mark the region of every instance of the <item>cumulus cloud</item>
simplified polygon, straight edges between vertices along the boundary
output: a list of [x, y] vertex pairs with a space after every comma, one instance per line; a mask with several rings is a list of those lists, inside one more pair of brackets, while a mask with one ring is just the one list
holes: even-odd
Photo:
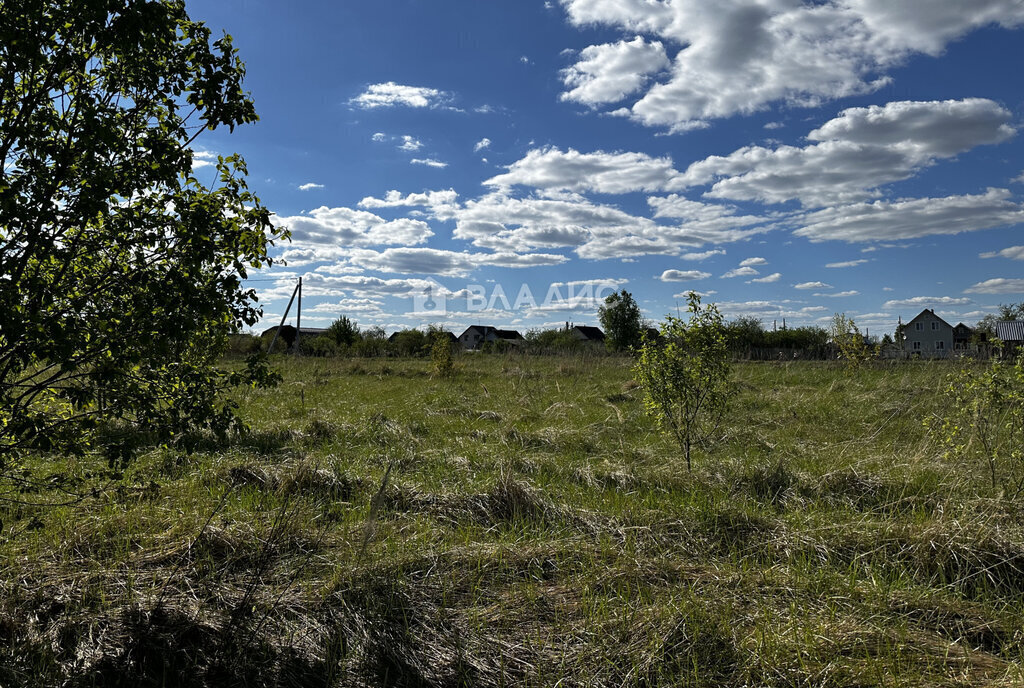
[[766, 259], [762, 257], [753, 257], [742, 260], [740, 263], [740, 266], [753, 266], [764, 265], [768, 263]]
[[309, 182], [311, 183], [305, 183], [298, 186], [298, 189], [304, 191], [320, 189], [324, 188], [324, 184], [315, 183]]
[[747, 276], [758, 275], [759, 273], [757, 270], [751, 267], [740, 267], [728, 271], [721, 276], [721, 278], [727, 278]]
[[[1024, 22], [1024, 7], [1014, 0], [979, 0], [969, 3], [929, 0], [911, 4], [872, 0], [826, 0], [822, 2], [766, 2], [759, 0], [723, 0], [713, 3], [697, 0], [562, 0], [570, 22], [579, 27], [602, 24], [625, 34], [620, 43], [596, 45], [580, 51], [577, 63], [561, 73], [567, 89], [562, 98], [592, 105], [617, 101], [639, 91], [637, 99], [616, 111], [646, 125], [680, 131], [704, 125], [706, 120], [759, 111], [778, 101], [799, 105], [816, 105], [831, 99], [871, 92], [890, 82], [886, 73], [914, 54], [939, 55], [950, 42], [991, 23], [1014, 28]], [[666, 76], [649, 80], [651, 74], [665, 69], [662, 45], [678, 47]], [[638, 72], [630, 77], [623, 63], [631, 58]], [[624, 40], [639, 33], [658, 40], [638, 38]]]
[[988, 294], [1019, 294], [1024, 293], [1024, 279], [1014, 278], [993, 278], [975, 284], [965, 290], [965, 293]]
[[509, 166], [507, 172], [484, 181], [485, 185], [497, 188], [507, 188], [518, 185], [540, 189], [621, 194], [636, 191], [668, 190], [681, 187], [676, 181], [680, 174], [669, 157], [654, 158], [643, 153], [629, 152], [605, 152], [581, 153], [571, 148], [566, 151], [551, 147], [529, 150], [526, 156]]
[[868, 259], [857, 259], [855, 260], [843, 261], [839, 262], [829, 263], [824, 266], [827, 268], [843, 268], [852, 267], [863, 264], [869, 262]]
[[748, 283], [770, 283], [777, 282], [781, 278], [782, 274], [778, 272], [766, 276], [749, 280]]
[[652, 75], [662, 71], [671, 64], [661, 41], [647, 42], [643, 37], [637, 36], [631, 41], [622, 40], [616, 43], [588, 46], [579, 53], [579, 61], [561, 72], [562, 81], [569, 90], [561, 94], [561, 99], [591, 105], [614, 103], [637, 91], [647, 83]]
[[674, 269], [670, 269], [664, 271], [659, 278], [662, 281], [688, 281], [704, 279], [711, 276], [711, 273], [695, 270], [682, 271]]
[[413, 152], [421, 149], [423, 145], [421, 141], [410, 135], [403, 135], [401, 138], [403, 142], [399, 145], [399, 149], [409, 152]]
[[837, 298], [854, 296], [860, 294], [860, 292], [856, 290], [850, 290], [846, 291], [831, 293], [816, 293], [812, 296], [818, 297]]
[[415, 158], [410, 161], [412, 164], [416, 164], [423, 165], [436, 168], [444, 168], [448, 166], [448, 163], [433, 159], [428, 158], [426, 159]]
[[979, 254], [979, 257], [985, 259], [999, 257], [1017, 260], [1024, 260], [1024, 246], [1012, 246], [999, 251], [987, 252]]
[[681, 258], [685, 260], [696, 261], [702, 261], [717, 255], [725, 255], [726, 251], [723, 249], [714, 249], [702, 252], [691, 252], [682, 254]]
[[420, 193], [411, 193], [404, 195], [396, 190], [388, 190], [383, 198], [364, 197], [357, 205], [363, 208], [417, 207], [424, 206], [429, 208], [432, 216], [440, 220], [448, 220], [455, 217], [458, 206], [458, 194], [452, 189], [434, 191], [430, 190]]
[[820, 289], [831, 288], [833, 286], [820, 281], [811, 281], [795, 284], [794, 287], [796, 289], [804, 290], [813, 289]]
[[687, 186], [713, 184], [706, 196], [713, 198], [780, 203], [796, 199], [809, 208], [867, 200], [879, 195], [878, 186], [909, 178], [938, 159], [950, 157], [979, 145], [999, 143], [1013, 136], [1015, 131], [1010, 125], [1012, 113], [991, 100], [973, 98], [955, 101], [893, 102], [882, 107], [850, 108], [811, 133], [808, 138], [818, 142], [803, 147], [786, 145], [777, 147], [747, 146], [725, 156], [712, 156], [692, 164], [675, 183]]
[[492, 142], [490, 139], [485, 137], [483, 138], [474, 145], [474, 152], [478, 152], [484, 149], [489, 148]]
[[192, 154], [193, 159], [192, 166], [193, 171], [206, 167], [215, 165], [218, 159], [218, 154], [214, 152], [200, 150], [202, 151], [193, 151]]
[[[424, 221], [403, 218], [388, 221], [372, 213], [343, 207], [330, 208], [322, 206], [306, 214], [278, 218], [279, 222], [291, 230], [293, 243], [303, 248], [316, 250], [326, 248], [334, 251], [347, 247], [382, 245], [412, 245], [424, 243], [434, 233]], [[330, 251], [320, 251], [320, 255], [329, 255]]]
[[1016, 224], [1024, 221], [1024, 208], [1010, 199], [1010, 193], [1004, 189], [989, 189], [983, 194], [911, 199], [842, 205], [806, 214], [798, 220], [801, 226], [793, 232], [814, 241], [839, 240], [849, 242], [902, 240], [934, 235], [948, 235]]
[[398, 84], [394, 82], [387, 82], [369, 85], [363, 93], [353, 98], [351, 102], [361, 108], [368, 109], [382, 107], [404, 106], [418, 108], [436, 106], [448, 96], [444, 92], [433, 88], [411, 86]]
[[481, 253], [461, 252], [429, 248], [406, 248], [402, 247], [378, 251], [367, 249], [353, 249], [346, 254], [351, 263], [365, 269], [383, 272], [463, 276], [482, 266], [517, 268], [557, 265], [567, 261], [565, 256], [550, 254]]
[[932, 308], [936, 306], [955, 306], [964, 305], [972, 303], [970, 298], [951, 297], [945, 296], [941, 297], [919, 296], [906, 299], [889, 300], [884, 303], [883, 309], [903, 309]]

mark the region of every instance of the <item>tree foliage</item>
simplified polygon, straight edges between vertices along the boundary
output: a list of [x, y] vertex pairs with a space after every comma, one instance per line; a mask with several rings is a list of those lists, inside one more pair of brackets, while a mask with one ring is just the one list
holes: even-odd
[[847, 317], [844, 312], [834, 314], [830, 333], [833, 341], [838, 350], [839, 356], [849, 367], [855, 368], [871, 357], [872, 353], [859, 329], [852, 318]]
[[950, 402], [940, 424], [941, 436], [951, 456], [970, 461], [982, 460], [987, 467], [992, 487], [996, 488], [1002, 480], [1006, 494], [1016, 496], [1024, 492], [1024, 352], [1014, 362], [995, 357], [986, 368], [970, 366], [948, 376], [944, 395]]
[[241, 286], [248, 269], [269, 266], [268, 246], [287, 233], [272, 226], [269, 213], [247, 187], [245, 162], [233, 155], [195, 173], [192, 144], [201, 131], [255, 121], [255, 107], [241, 86], [244, 70], [228, 35], [212, 41], [208, 27], [190, 20], [180, 0], [87, 2], [8, 0], [0, 7], [0, 253], [0, 459], [25, 449], [80, 451], [88, 446], [89, 430], [102, 418], [115, 418], [166, 431], [198, 424], [223, 429], [233, 420], [232, 405], [217, 401], [226, 386], [269, 379], [254, 359], [247, 372], [228, 372], [215, 366], [231, 332], [256, 322], [260, 314], [254, 292]]
[[349, 319], [347, 316], [342, 316], [329, 325], [325, 334], [339, 346], [351, 346], [360, 340], [360, 331], [357, 324]]
[[660, 342], [645, 340], [634, 368], [634, 376], [643, 388], [645, 408], [678, 443], [686, 461], [688, 471], [692, 469], [691, 454], [693, 445], [710, 445], [725, 412], [732, 393], [731, 364], [722, 317], [714, 303], [702, 308], [699, 295], [691, 291], [688, 296], [688, 322], [669, 315], [660, 328]]
[[598, 311], [598, 317], [605, 334], [605, 344], [610, 351], [627, 351], [640, 347], [643, 331], [643, 323], [639, 306], [631, 294], [623, 289], [609, 295]]
[[454, 344], [450, 333], [442, 329], [431, 326], [427, 336], [432, 340], [431, 349], [431, 359], [435, 374], [443, 378], [451, 377], [454, 373], [453, 348]]

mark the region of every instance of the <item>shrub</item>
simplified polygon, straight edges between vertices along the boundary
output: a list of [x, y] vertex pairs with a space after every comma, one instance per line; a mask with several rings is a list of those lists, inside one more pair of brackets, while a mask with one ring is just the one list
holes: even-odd
[[634, 377], [643, 387], [646, 412], [657, 420], [660, 426], [674, 437], [685, 457], [688, 471], [692, 469], [691, 450], [694, 444], [709, 445], [725, 413], [732, 389], [730, 360], [722, 317], [714, 303], [702, 309], [699, 296], [694, 292], [688, 294], [688, 322], [669, 315], [660, 328], [661, 343], [652, 342], [646, 336], [634, 369]]
[[437, 375], [441, 377], [450, 377], [454, 371], [453, 355], [452, 348], [453, 344], [449, 332], [440, 329], [436, 329], [432, 327], [429, 333], [432, 339], [431, 352], [431, 358], [434, 370]]
[[941, 421], [941, 436], [948, 449], [948, 455], [968, 460], [982, 459], [987, 465], [993, 489], [998, 486], [1001, 471], [1006, 490], [1017, 497], [1024, 488], [1024, 352], [1013, 362], [995, 357], [987, 368], [966, 367], [948, 377], [945, 392], [951, 402], [949, 411]]

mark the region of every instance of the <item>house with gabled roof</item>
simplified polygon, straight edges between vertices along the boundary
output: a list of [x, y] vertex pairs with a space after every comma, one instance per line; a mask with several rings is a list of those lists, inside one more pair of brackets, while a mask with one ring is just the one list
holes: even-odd
[[522, 336], [517, 330], [503, 330], [491, 326], [479, 325], [474, 325], [468, 327], [457, 339], [464, 350], [478, 350], [488, 343], [492, 344], [500, 342], [509, 345], [515, 346], [524, 341]]
[[599, 327], [591, 326], [573, 325], [568, 331], [572, 337], [581, 342], [603, 344], [605, 337], [604, 333]]
[[1004, 347], [1003, 352], [1014, 352], [1024, 347], [1024, 320], [1017, 320], [1015, 321], [999, 321], [995, 323], [996, 337], [1003, 342]]
[[956, 352], [964, 352], [971, 349], [971, 344], [974, 333], [974, 329], [961, 322], [953, 327], [953, 350]]
[[954, 349], [954, 327], [939, 316], [935, 314], [934, 309], [925, 309], [904, 325], [903, 332], [904, 336], [903, 349], [906, 354], [922, 358], [944, 358], [950, 356]]

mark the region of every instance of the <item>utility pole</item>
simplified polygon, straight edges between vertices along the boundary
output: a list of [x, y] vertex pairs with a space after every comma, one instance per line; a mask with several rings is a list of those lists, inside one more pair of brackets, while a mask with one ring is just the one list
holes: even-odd
[[300, 276], [298, 281], [297, 290], [298, 295], [297, 312], [297, 320], [295, 344], [295, 355], [299, 355], [300, 351], [301, 321], [302, 291], [302, 277]]
[[301, 277], [300, 279], [300, 283], [296, 285], [295, 289], [294, 289], [282, 318], [269, 347], [268, 353], [272, 353], [274, 349], [274, 345], [282, 329], [293, 302], [299, 290], [301, 283]]

